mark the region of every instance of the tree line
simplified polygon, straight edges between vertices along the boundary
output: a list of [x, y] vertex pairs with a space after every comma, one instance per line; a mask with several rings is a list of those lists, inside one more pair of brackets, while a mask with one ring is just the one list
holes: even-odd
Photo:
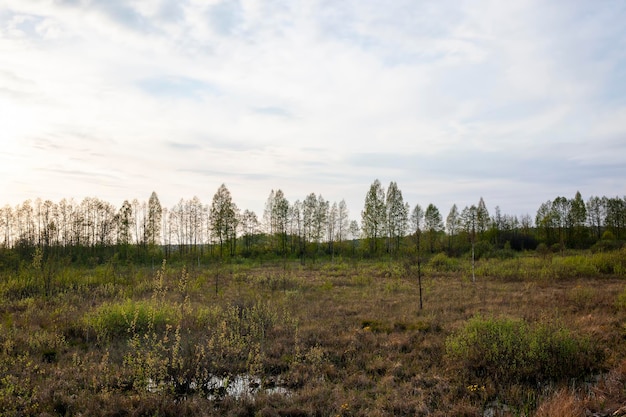
[[118, 208], [107, 202], [94, 197], [87, 197], [80, 202], [64, 199], [57, 203], [47, 200], [28, 200], [14, 207], [6, 205], [0, 209], [0, 249], [28, 253], [38, 246], [48, 253], [76, 256], [135, 258], [182, 256], [202, 257], [249, 256], [287, 256], [304, 258], [322, 255], [378, 256], [420, 251], [431, 253], [443, 251], [455, 256], [475, 250], [480, 254], [495, 250], [529, 250], [541, 245], [554, 249], [575, 248], [589, 248], [595, 245], [614, 246], [626, 238], [626, 198], [592, 196], [585, 202], [578, 191], [572, 199], [560, 196], [540, 204], [534, 219], [528, 214], [521, 216], [502, 214], [498, 206], [491, 215], [482, 197], [477, 203], [461, 209], [454, 203], [445, 219], [435, 204], [409, 206], [394, 180], [385, 189], [379, 180], [375, 180], [367, 191], [359, 220], [352, 218], [344, 200], [331, 203], [320, 194], [311, 193], [303, 199], [289, 202], [282, 190], [270, 190], [261, 219], [253, 210], [240, 210], [224, 183], [216, 191], [210, 204], [203, 204], [197, 196], [188, 200], [182, 199], [170, 209], [162, 207], [155, 191], [147, 201], [127, 200]]

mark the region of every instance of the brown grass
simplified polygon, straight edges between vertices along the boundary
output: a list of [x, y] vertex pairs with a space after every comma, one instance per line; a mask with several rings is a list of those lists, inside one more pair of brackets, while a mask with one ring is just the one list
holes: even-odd
[[[13, 415], [175, 415], [350, 416], [481, 415], [484, 407], [496, 399], [523, 405], [530, 392], [528, 387], [512, 386], [504, 393], [485, 380], [465, 381], [445, 355], [445, 340], [477, 314], [525, 319], [529, 322], [559, 321], [573, 331], [597, 341], [606, 352], [606, 361], [597, 367], [613, 369], [596, 383], [578, 379], [572, 392], [570, 381], [556, 381], [532, 394], [538, 403], [535, 416], [583, 416], [586, 410], [615, 410], [624, 400], [626, 346], [623, 342], [626, 311], [615, 306], [619, 294], [624, 290], [625, 282], [617, 278], [554, 280], [503, 280], [479, 277], [473, 285], [462, 271], [429, 275], [424, 278], [424, 310], [419, 310], [417, 278], [407, 275], [403, 266], [386, 262], [330, 263], [319, 262], [313, 265], [235, 267], [220, 272], [219, 292], [215, 293], [214, 270], [205, 268], [189, 271], [189, 314], [179, 322], [189, 349], [182, 352], [188, 359], [194, 355], [193, 346], [214, 330], [206, 318], [214, 307], [233, 305], [248, 307], [261, 300], [289, 321], [272, 325], [260, 343], [259, 367], [249, 356], [239, 358], [236, 373], [243, 367], [259, 369], [267, 386], [277, 384], [289, 390], [289, 395], [260, 392], [255, 398], [231, 398], [211, 399], [201, 393], [149, 392], [136, 384], [137, 370], [125, 364], [129, 353], [128, 334], [103, 342], [85, 327], [84, 318], [104, 303], [151, 299], [154, 271], [138, 270], [114, 283], [82, 286], [90, 271], [75, 270], [77, 283], [47, 298], [40, 296], [3, 300], [0, 309], [0, 376], [0, 408]], [[181, 272], [179, 267], [166, 269], [164, 302], [177, 308], [185, 298], [176, 290]], [[228, 371], [227, 364], [219, 362], [219, 370]]]

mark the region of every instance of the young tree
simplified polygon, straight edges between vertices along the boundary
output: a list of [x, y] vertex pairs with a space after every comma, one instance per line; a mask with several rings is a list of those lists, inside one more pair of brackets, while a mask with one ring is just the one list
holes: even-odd
[[574, 245], [579, 248], [583, 247], [585, 243], [586, 237], [585, 222], [586, 224], [587, 215], [585, 203], [582, 198], [581, 193], [577, 191], [573, 200], [571, 201], [570, 206], [569, 218], [568, 222], [571, 226], [571, 232], [569, 238]]
[[339, 210], [336, 202], [333, 202], [328, 211], [327, 228], [327, 238], [328, 250], [330, 253], [332, 258], [334, 259], [335, 249], [334, 243], [335, 243], [336, 232], [338, 220], [338, 214]]
[[240, 223], [243, 236], [244, 246], [246, 253], [250, 253], [251, 252], [253, 240], [255, 235], [259, 234], [259, 223], [257, 215], [252, 211], [246, 209], [241, 216]]
[[5, 205], [0, 211], [0, 225], [3, 231], [2, 235], [4, 240], [3, 245], [6, 248], [13, 248], [12, 236], [13, 216], [13, 210], [9, 205]]
[[569, 200], [565, 197], [557, 197], [552, 203], [552, 209], [551, 207], [552, 217], [553, 221], [557, 229], [559, 245], [560, 245], [561, 249], [564, 249], [566, 244], [566, 230], [569, 228], [567, 223], [569, 218], [570, 204]]
[[408, 216], [409, 208], [405, 205], [402, 194], [396, 183], [392, 181], [387, 189], [386, 202], [386, 215], [387, 247], [387, 251], [391, 253], [399, 251], [401, 238], [405, 235], [408, 224]]
[[360, 236], [360, 231], [359, 224], [356, 220], [352, 220], [349, 224], [348, 231], [348, 235], [350, 239], [352, 242], [352, 255], [354, 256], [356, 251], [357, 243]]
[[446, 219], [446, 228], [448, 235], [448, 251], [452, 251], [452, 243], [459, 230], [461, 221], [457, 206], [456, 204], [453, 204], [448, 215]]
[[279, 189], [278, 191], [271, 190], [270, 194], [266, 202], [263, 219], [266, 232], [270, 241], [270, 245], [273, 250], [281, 249], [283, 253], [286, 253], [288, 221], [289, 219], [289, 202], [285, 197], [283, 191]]
[[289, 212], [289, 231], [291, 246], [291, 252], [295, 253], [297, 247], [302, 255], [303, 230], [302, 213], [302, 204], [300, 200], [296, 200], [290, 207]]
[[282, 190], [279, 189], [274, 196], [274, 201], [272, 215], [274, 226], [274, 232], [279, 238], [279, 246], [283, 254], [287, 254], [287, 236], [289, 220], [289, 203]]
[[603, 198], [603, 201], [605, 209], [605, 224], [608, 230], [610, 230], [617, 239], [621, 239], [624, 230], [626, 226], [626, 201], [618, 197], [614, 197], [612, 198]]
[[443, 230], [443, 226], [442, 217], [437, 207], [431, 203], [428, 206], [425, 212], [424, 223], [425, 221], [425, 228], [429, 236], [430, 252], [433, 253], [435, 249], [435, 242], [438, 234]]
[[370, 187], [365, 199], [365, 204], [362, 213], [362, 232], [369, 243], [370, 253], [375, 254], [378, 250], [378, 239], [384, 235], [384, 230], [386, 217], [385, 202], [385, 192], [380, 182], [377, 178]]
[[482, 238], [489, 227], [490, 220], [490, 216], [485, 203], [482, 196], [480, 197], [476, 212], [476, 225], [478, 234]]
[[314, 221], [315, 215], [317, 208], [317, 198], [314, 193], [310, 193], [303, 202], [302, 212], [303, 220], [303, 231], [304, 243], [305, 245], [313, 240], [314, 230]]
[[275, 226], [273, 222], [274, 207], [275, 201], [275, 191], [272, 189], [266, 201], [264, 210], [263, 215], [263, 224], [265, 233], [270, 237], [274, 235], [274, 228]]
[[313, 219], [313, 239], [316, 244], [316, 249], [318, 253], [320, 250], [320, 245], [323, 238], [324, 238], [327, 227], [330, 207], [329, 202], [325, 200], [321, 194], [317, 197]]
[[589, 198], [586, 204], [586, 210], [587, 212], [589, 225], [594, 232], [596, 239], [600, 239], [602, 235], [602, 229], [604, 225], [605, 213], [605, 208], [600, 197], [594, 196]]
[[420, 236], [423, 228], [424, 216], [424, 211], [420, 205], [416, 203], [416, 205], [411, 213], [410, 220], [412, 232], [415, 238], [416, 245], [416, 249], [419, 253], [420, 247]]
[[161, 231], [163, 210], [157, 195], [154, 190], [149, 198], [148, 205], [147, 223], [144, 231], [145, 235], [144, 239], [148, 244], [153, 246], [161, 243]]
[[122, 205], [119, 211], [117, 216], [118, 220], [118, 238], [117, 240], [118, 244], [127, 247], [131, 242], [132, 238], [131, 229], [133, 226], [133, 219], [132, 207], [128, 200], [125, 200]]
[[423, 306], [422, 297], [421, 263], [421, 258], [420, 241], [421, 233], [423, 225], [424, 217], [424, 212], [420, 205], [416, 204], [411, 214], [410, 220], [416, 245], [417, 269], [418, 278], [419, 294], [419, 305], [421, 310]]
[[536, 227], [540, 233], [541, 238], [548, 244], [553, 243], [553, 233], [555, 226], [555, 217], [552, 208], [553, 205], [551, 200], [548, 200], [540, 205], [537, 211], [535, 218], [535, 223]]
[[474, 204], [470, 207], [466, 206], [463, 210], [461, 214], [461, 222], [464, 230], [467, 234], [471, 244], [472, 273], [472, 282], [475, 282], [475, 246], [477, 226], [477, 208]]
[[223, 183], [218, 189], [213, 198], [209, 214], [210, 228], [213, 236], [217, 238], [220, 248], [220, 257], [223, 257], [223, 247], [225, 242], [229, 242], [233, 237], [237, 224], [237, 212], [236, 207], [232, 200], [230, 192]]
[[350, 224], [349, 217], [349, 211], [346, 202], [342, 199], [338, 205], [337, 224], [337, 241], [341, 242], [346, 239], [346, 235], [347, 235]]

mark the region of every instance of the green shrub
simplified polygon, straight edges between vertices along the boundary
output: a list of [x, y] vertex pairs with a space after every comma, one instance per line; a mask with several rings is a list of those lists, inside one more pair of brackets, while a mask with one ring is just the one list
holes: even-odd
[[106, 340], [132, 333], [143, 333], [151, 329], [157, 330], [165, 328], [165, 325], [173, 323], [176, 319], [176, 312], [174, 308], [167, 305], [163, 305], [158, 307], [149, 301], [137, 301], [127, 300], [120, 303], [105, 303], [100, 306], [94, 311], [85, 316], [84, 321], [88, 331], [93, 331], [99, 340]]
[[551, 267], [554, 271], [557, 278], [564, 278], [595, 277], [598, 273], [597, 268], [594, 266], [589, 257], [582, 255], [572, 255], [574, 256], [555, 257], [553, 258]]
[[605, 274], [611, 274], [623, 276], [626, 275], [626, 249], [622, 249], [620, 250], [594, 253], [591, 257], [591, 262], [600, 273]]
[[595, 369], [602, 358], [601, 351], [587, 338], [576, 336], [566, 328], [556, 324], [539, 324], [531, 325], [522, 320], [506, 318], [485, 318], [477, 316], [470, 320], [461, 331], [446, 340], [446, 350], [449, 360], [460, 367], [469, 381], [488, 379], [495, 384], [518, 384], [535, 385], [540, 383], [561, 381], [586, 375]]
[[458, 259], [448, 257], [445, 253], [438, 253], [431, 258], [428, 262], [428, 267], [432, 268], [434, 271], [441, 272], [454, 272], [460, 270], [460, 264]]

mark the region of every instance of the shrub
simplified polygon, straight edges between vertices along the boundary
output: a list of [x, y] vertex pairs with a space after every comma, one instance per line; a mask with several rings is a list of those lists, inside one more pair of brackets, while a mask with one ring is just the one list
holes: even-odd
[[166, 324], [174, 322], [176, 318], [176, 312], [173, 307], [165, 305], [158, 307], [147, 301], [135, 301], [127, 300], [121, 303], [104, 303], [94, 311], [85, 316], [84, 321], [88, 331], [93, 331], [99, 340], [107, 340], [114, 337], [119, 337], [131, 332], [142, 333], [151, 329], [164, 329]]
[[428, 262], [428, 266], [435, 271], [440, 272], [452, 272], [460, 270], [459, 261], [456, 259], [448, 257], [444, 252], [434, 255]]
[[626, 249], [619, 250], [594, 253], [591, 258], [592, 263], [599, 272], [605, 274], [626, 275]]
[[496, 384], [517, 384], [534, 385], [547, 382], [554, 382], [586, 375], [592, 372], [601, 359], [601, 351], [593, 345], [588, 338], [576, 337], [568, 329], [556, 324], [541, 324], [531, 325], [522, 320], [506, 318], [485, 318], [475, 315], [461, 331], [446, 340], [446, 349], [448, 358], [467, 372], [466, 376], [469, 381], [489, 379]]

